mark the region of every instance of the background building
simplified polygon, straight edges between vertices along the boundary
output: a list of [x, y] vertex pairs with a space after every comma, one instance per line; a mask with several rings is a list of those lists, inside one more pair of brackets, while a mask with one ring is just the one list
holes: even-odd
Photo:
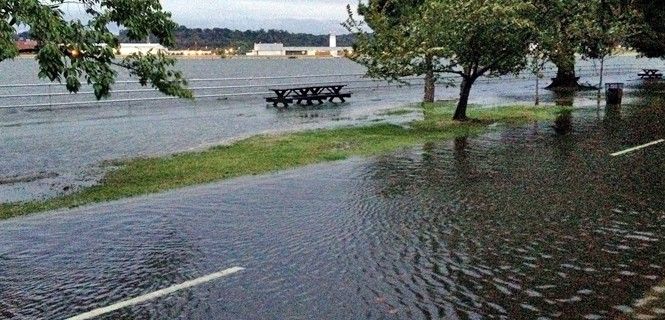
[[150, 52], [154, 54], [161, 52], [165, 53], [169, 52], [167, 48], [159, 44], [147, 43], [121, 43], [118, 50], [118, 55], [130, 55], [135, 53], [139, 53], [146, 54]]
[[16, 41], [16, 45], [19, 51], [19, 53], [36, 53], [38, 49], [38, 42], [30, 39], [24, 39], [22, 38]]
[[337, 47], [336, 35], [332, 34], [330, 36], [330, 43], [328, 47], [286, 47], [281, 43], [269, 43], [271, 44], [258, 43], [254, 44], [254, 50], [246, 54], [249, 56], [315, 56], [342, 57], [352, 52], [354, 50], [350, 47]]

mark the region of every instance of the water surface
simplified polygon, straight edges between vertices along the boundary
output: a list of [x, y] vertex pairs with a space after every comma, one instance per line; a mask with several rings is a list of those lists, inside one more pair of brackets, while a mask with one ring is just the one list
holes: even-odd
[[665, 147], [659, 146], [614, 159], [609, 154], [665, 136], [664, 110], [658, 102], [653, 106], [603, 110], [579, 110], [573, 114], [574, 133], [559, 137], [546, 123], [517, 128], [498, 127], [490, 134], [428, 144], [370, 159], [357, 159], [299, 169], [273, 175], [241, 179], [101, 205], [0, 221], [0, 319], [60, 319], [234, 266], [248, 268], [240, 274], [107, 315], [106, 319], [130, 318], [179, 319], [471, 319], [610, 319], [641, 315], [661, 317], [662, 298], [645, 305], [638, 301], [663, 287], [665, 279]]
[[[414, 81], [414, 86], [383, 88], [384, 83], [350, 82], [363, 80], [360, 76], [292, 79], [265, 79], [265, 77], [337, 74], [363, 74], [364, 68], [346, 59], [220, 59], [215, 60], [181, 60], [178, 65], [189, 79], [234, 78], [253, 78], [248, 80], [192, 81], [191, 87], [224, 87], [228, 88], [196, 90], [199, 95], [257, 92], [266, 91], [270, 87], [295, 83], [316, 83], [322, 81], [336, 81], [348, 84], [354, 95], [347, 104], [307, 108], [297, 107], [282, 111], [267, 107], [262, 94], [222, 99], [204, 98], [194, 101], [180, 100], [140, 101], [31, 108], [0, 109], [0, 202], [22, 201], [57, 196], [97, 182], [106, 170], [104, 162], [134, 157], [162, 155], [210, 146], [265, 132], [276, 132], [372, 123], [378, 121], [409, 122], [419, 115], [385, 116], [384, 111], [417, 102], [422, 100], [422, 82]], [[92, 100], [91, 94], [66, 95], [26, 98], [19, 95], [27, 93], [57, 94], [65, 92], [60, 86], [19, 88], [1, 86], [9, 84], [42, 82], [37, 79], [37, 64], [31, 58], [0, 62], [0, 96], [15, 95], [20, 97], [0, 99], [0, 106], [35, 103], [63, 103]], [[471, 102], [489, 105], [522, 103], [529, 104], [534, 100], [535, 80], [529, 73], [516, 77], [506, 77], [499, 79], [481, 79], [474, 88]], [[640, 67], [661, 65], [661, 60], [638, 59], [634, 57], [617, 57], [608, 61], [606, 81], [634, 82]], [[589, 61], [580, 61], [579, 68], [584, 82], [596, 82], [598, 66]], [[113, 92], [111, 99], [159, 97], [155, 92], [125, 93]], [[458, 87], [438, 87], [437, 100], [457, 99]], [[595, 92], [578, 94], [575, 102], [578, 106], [595, 105]], [[559, 98], [543, 90], [542, 102], [551, 104]], [[115, 89], [140, 89], [133, 85], [119, 83]], [[129, 80], [122, 71], [118, 80]]]

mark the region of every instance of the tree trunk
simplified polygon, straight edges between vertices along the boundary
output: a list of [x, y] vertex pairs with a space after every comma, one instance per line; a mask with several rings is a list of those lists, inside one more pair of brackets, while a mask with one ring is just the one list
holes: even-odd
[[535, 73], [536, 77], [535, 90], [535, 105], [538, 106], [540, 105], [540, 80], [543, 76], [543, 71], [546, 60], [538, 58], [537, 63], [537, 69]]
[[600, 78], [597, 93], [597, 98], [598, 108], [600, 108], [600, 104], [602, 96], [602, 90], [604, 78], [604, 70], [605, 60], [605, 56], [602, 56], [601, 58], [600, 73]]
[[575, 55], [573, 51], [568, 53], [564, 53], [552, 57], [552, 62], [556, 65], [557, 69], [557, 77], [552, 79], [552, 83], [546, 88], [550, 89], [563, 89], [576, 90], [580, 88], [578, 83], [579, 77], [576, 77], [575, 68]]
[[427, 68], [425, 76], [425, 80], [424, 97], [423, 101], [429, 103], [434, 102], [435, 96], [435, 83], [436, 81], [434, 73], [433, 66], [432, 57], [428, 56], [426, 59], [426, 68]]
[[468, 101], [470, 94], [472, 86], [475, 80], [476, 79], [468, 77], [464, 77], [460, 86], [460, 98], [454, 115], [453, 120], [460, 121], [464, 121], [468, 120], [466, 113], [468, 104]]
[[535, 87], [536, 85], [535, 92], [535, 106], [539, 106], [540, 104], [540, 96], [539, 92], [540, 80], [539, 73], [536, 77], [536, 82]]

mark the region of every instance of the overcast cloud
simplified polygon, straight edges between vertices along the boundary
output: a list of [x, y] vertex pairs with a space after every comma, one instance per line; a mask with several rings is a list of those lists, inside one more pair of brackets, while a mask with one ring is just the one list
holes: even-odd
[[161, 0], [165, 10], [172, 12], [174, 20], [180, 24], [190, 27], [224, 27], [234, 29], [284, 29], [294, 32], [303, 32], [319, 34], [324, 34], [332, 31], [338, 33], [345, 33], [344, 28], [339, 24], [347, 18], [346, 5], [350, 4], [355, 10], [359, 0]]
[[[173, 19], [178, 23], [187, 27], [210, 28], [216, 27], [245, 30], [272, 29], [279, 29], [291, 31], [318, 34], [325, 34], [332, 32], [339, 34], [348, 33], [340, 24], [347, 19], [346, 5], [350, 3], [355, 12], [359, 0], [161, 0], [163, 7], [173, 14]], [[74, 19], [83, 19], [87, 16], [79, 2], [66, 2], [61, 6], [67, 17]]]

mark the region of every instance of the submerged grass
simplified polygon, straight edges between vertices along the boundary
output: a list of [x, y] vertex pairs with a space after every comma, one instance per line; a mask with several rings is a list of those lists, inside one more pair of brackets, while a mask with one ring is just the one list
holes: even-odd
[[553, 119], [556, 115], [556, 108], [515, 106], [495, 108], [484, 108], [472, 107], [469, 111], [469, 116], [476, 120], [462, 123], [452, 121], [453, 105], [440, 103], [422, 105], [424, 120], [416, 121], [405, 127], [388, 124], [378, 124], [360, 127], [351, 127], [310, 131], [277, 135], [262, 135], [253, 137], [225, 146], [218, 146], [202, 152], [189, 152], [166, 157], [132, 159], [120, 163], [119, 169], [109, 172], [98, 185], [86, 188], [72, 194], [45, 200], [21, 203], [0, 204], [0, 219], [32, 213], [114, 200], [159, 192], [172, 189], [217, 181], [242, 176], [263, 174], [321, 162], [341, 160], [354, 156], [372, 156], [431, 141], [440, 141], [462, 136], [473, 136], [486, 131], [489, 124], [497, 122], [514, 124]]
[[419, 111], [413, 108], [400, 108], [398, 109], [392, 109], [383, 111], [377, 114], [377, 115], [382, 116], [397, 116], [409, 114]]

